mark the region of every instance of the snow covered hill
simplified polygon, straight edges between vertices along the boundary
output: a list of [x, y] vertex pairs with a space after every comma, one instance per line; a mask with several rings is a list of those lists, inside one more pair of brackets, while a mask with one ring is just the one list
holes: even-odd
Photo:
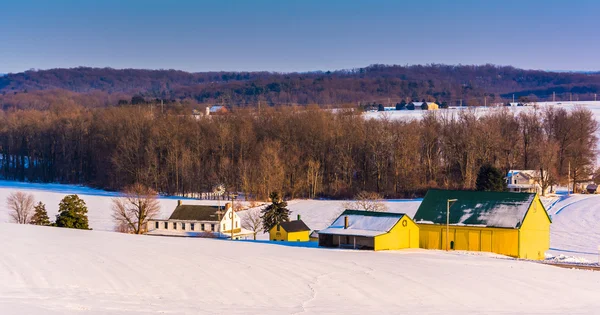
[[450, 252], [417, 250], [386, 252], [366, 252], [293, 247], [271, 244], [191, 238], [174, 238], [128, 235], [109, 232], [76, 230], [9, 224], [0, 225], [0, 291], [0, 313], [6, 314], [326, 314], [596, 314], [600, 306], [597, 291], [600, 281], [600, 272], [564, 269], [535, 263]]
[[553, 222], [551, 226], [551, 254], [558, 255], [572, 256], [575, 262], [599, 262], [600, 230], [600, 195], [573, 195], [563, 199], [551, 208], [549, 212], [552, 218]]

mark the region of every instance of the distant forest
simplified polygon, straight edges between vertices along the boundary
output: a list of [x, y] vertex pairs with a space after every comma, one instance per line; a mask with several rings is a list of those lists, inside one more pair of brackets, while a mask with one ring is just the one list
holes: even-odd
[[12, 180], [82, 184], [116, 191], [137, 182], [169, 195], [187, 195], [210, 191], [215, 184], [223, 183], [229, 191], [243, 192], [248, 196], [263, 200], [273, 191], [279, 191], [289, 198], [349, 198], [362, 191], [377, 192], [388, 198], [422, 196], [428, 188], [473, 189], [480, 166], [491, 165], [505, 172], [510, 169], [527, 169], [544, 170], [542, 185], [566, 184], [570, 169], [570, 178], [576, 182], [590, 177], [596, 160], [596, 133], [598, 126], [591, 112], [583, 107], [570, 110], [550, 107], [516, 114], [502, 107], [485, 116], [477, 116], [474, 111], [427, 112], [421, 120], [406, 121], [382, 119], [365, 119], [359, 112], [350, 110], [330, 111], [313, 105], [306, 108], [296, 107], [267, 108], [262, 110], [240, 109], [226, 115], [195, 118], [190, 115], [171, 115], [140, 107], [87, 108], [82, 106], [73, 106], [59, 110], [20, 110], [0, 111], [0, 177]]
[[243, 107], [297, 105], [303, 106], [313, 104], [323, 107], [346, 107], [361, 104], [393, 104], [401, 101], [422, 100], [444, 102], [451, 105], [481, 106], [512, 101], [513, 95], [516, 99], [525, 98], [531, 101], [552, 100], [553, 96], [559, 101], [578, 100], [594, 100], [600, 89], [600, 73], [566, 73], [526, 70], [511, 67], [490, 65], [472, 66], [461, 65], [457, 66], [432, 64], [432, 65], [398, 66], [374, 65], [363, 68], [326, 72], [291, 73], [253, 72], [216, 72], [194, 73], [172, 70], [148, 70], [97, 68], [56, 69], [39, 71], [32, 70], [0, 77], [0, 105], [5, 109], [45, 109], [70, 103], [91, 107], [102, 107], [131, 104], [135, 95], [148, 103], [170, 104], [169, 109], [184, 108], [188, 110], [199, 105], [223, 104], [232, 107]]

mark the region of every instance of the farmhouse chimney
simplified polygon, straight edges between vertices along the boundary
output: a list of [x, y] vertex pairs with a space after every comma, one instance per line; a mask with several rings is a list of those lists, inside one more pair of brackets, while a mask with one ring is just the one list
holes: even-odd
[[300, 221], [301, 220], [301, 216], [299, 213], [297, 216], [297, 220]]
[[345, 216], [344, 219], [344, 229], [347, 229], [348, 227], [348, 216]]
[[180, 200], [178, 200], [177, 203], [178, 206], [181, 206], [182, 205], [182, 201]]

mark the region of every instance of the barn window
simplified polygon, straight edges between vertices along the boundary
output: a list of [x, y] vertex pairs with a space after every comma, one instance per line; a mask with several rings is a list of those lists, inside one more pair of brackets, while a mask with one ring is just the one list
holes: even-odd
[[194, 223], [190, 223], [190, 228], [193, 232], [195, 227], [194, 224]]
[[158, 229], [159, 229], [159, 222], [157, 222], [159, 221], [155, 222], [155, 228]]
[[215, 225], [213, 224], [211, 224], [211, 231], [215, 231]]
[[167, 229], [168, 229], [168, 222], [164, 222], [164, 228]]

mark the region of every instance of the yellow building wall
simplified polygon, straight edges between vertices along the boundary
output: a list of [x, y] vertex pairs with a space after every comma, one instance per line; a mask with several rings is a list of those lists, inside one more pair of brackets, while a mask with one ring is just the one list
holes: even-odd
[[[515, 257], [519, 257], [519, 231], [515, 229], [487, 228], [488, 227], [464, 227], [450, 226], [448, 236], [450, 242], [454, 242], [453, 250], [480, 251], [492, 252], [504, 255]], [[446, 248], [446, 227], [442, 225], [426, 224], [418, 224], [419, 228], [419, 248], [445, 250]]]
[[550, 248], [550, 225], [551, 223], [541, 202], [537, 196], [536, 196], [530, 208], [527, 213], [520, 229], [519, 250], [519, 257], [524, 259], [543, 260], [545, 252]]
[[406, 216], [404, 216], [388, 233], [374, 237], [374, 250], [394, 250], [408, 248], [419, 248], [419, 228], [411, 219]]
[[286, 241], [287, 239], [287, 233], [284, 229], [280, 227], [279, 231], [277, 231], [277, 226], [274, 226], [270, 229], [269, 234], [269, 239], [272, 241]]
[[304, 242], [308, 242], [310, 238], [309, 235], [310, 235], [310, 231], [301, 231], [299, 232], [295, 232], [287, 233], [287, 239], [285, 240], [293, 242], [294, 241]]
[[279, 231], [277, 231], [277, 226], [273, 226], [269, 231], [269, 239], [272, 241], [294, 241], [292, 242], [298, 241], [305, 242], [309, 240], [310, 231], [304, 231], [287, 233], [281, 226]]

